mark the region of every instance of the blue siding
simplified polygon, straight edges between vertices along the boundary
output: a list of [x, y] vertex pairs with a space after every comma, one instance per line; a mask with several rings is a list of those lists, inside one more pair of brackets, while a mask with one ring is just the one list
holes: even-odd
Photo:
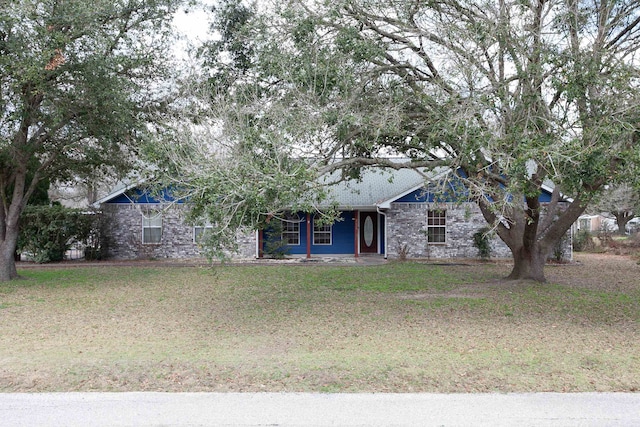
[[[166, 202], [174, 202], [175, 200], [171, 194], [171, 190], [167, 189], [162, 190], [162, 198], [155, 198], [149, 194], [147, 190], [136, 188], [134, 188], [106, 202], [109, 204], [127, 204], [131, 203], [142, 204], [154, 204]], [[175, 203], [184, 203], [181, 200]]]
[[[332, 224], [332, 245], [314, 245], [312, 235], [307, 237], [306, 220], [300, 223], [300, 245], [288, 245], [288, 253], [294, 255], [302, 255], [306, 254], [307, 248], [307, 238], [311, 239], [311, 254], [354, 254], [354, 216], [352, 211], [343, 211], [340, 216], [343, 219]], [[299, 213], [300, 218], [306, 218], [306, 214]], [[313, 221], [311, 227], [311, 235], [313, 232]]]
[[[450, 202], [459, 202], [460, 200], [454, 197], [450, 197], [446, 194], [442, 195], [427, 191], [423, 187], [393, 201], [395, 203], [417, 203]], [[551, 201], [551, 193], [545, 190], [543, 190], [539, 197], [539, 201], [543, 203], [547, 203]]]

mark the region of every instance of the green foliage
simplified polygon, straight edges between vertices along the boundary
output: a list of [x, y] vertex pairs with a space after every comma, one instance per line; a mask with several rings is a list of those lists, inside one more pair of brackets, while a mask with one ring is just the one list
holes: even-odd
[[476, 249], [478, 249], [478, 253], [481, 259], [487, 260], [491, 257], [490, 235], [491, 229], [484, 227], [479, 230], [473, 234], [473, 244]]
[[221, 0], [218, 4], [212, 7], [214, 18], [210, 29], [219, 35], [217, 40], [207, 43], [202, 47], [201, 52], [205, 59], [205, 66], [215, 71], [210, 79], [212, 84], [218, 88], [226, 88], [232, 83], [236, 75], [244, 74], [251, 68], [256, 52], [253, 44], [249, 40], [246, 33], [248, 23], [254, 15], [253, 10], [237, 0]]
[[[123, 175], [135, 169], [139, 144], [151, 137], [149, 124], [157, 121], [157, 113], [164, 111], [166, 98], [175, 96], [170, 86], [162, 83], [175, 69], [170, 62], [167, 47], [171, 45], [173, 14], [184, 0], [123, 1], [97, 0], [89, 2], [82, 0], [27, 0], [3, 2], [0, 18], [0, 163], [0, 208], [6, 215], [0, 216], [0, 248], [3, 255], [13, 252], [22, 210], [32, 199], [40, 199], [45, 183], [75, 179], [97, 180], [106, 175]], [[7, 262], [0, 265], [2, 281], [14, 277], [15, 267]], [[58, 258], [62, 243], [58, 243], [43, 259]]]
[[593, 247], [592, 237], [590, 233], [585, 230], [579, 230], [573, 237], [573, 251], [580, 252], [585, 251]]
[[566, 247], [568, 237], [566, 235], [561, 238], [559, 242], [557, 242], [552, 251], [553, 260], [557, 262], [562, 262], [566, 261], [565, 257], [566, 257]]
[[32, 255], [34, 261], [38, 263], [56, 262], [64, 259], [64, 255], [73, 242], [92, 242], [96, 246], [91, 246], [89, 250], [93, 257], [99, 257], [99, 242], [94, 241], [98, 234], [96, 227], [99, 219], [98, 215], [57, 205], [52, 206], [27, 206], [23, 213], [21, 230], [18, 245], [18, 250]]
[[[223, 42], [207, 64], [209, 76], [224, 68], [230, 77], [221, 92], [219, 85], [205, 102], [216, 106], [209, 120], [225, 129], [214, 152], [225, 166], [208, 168], [209, 178], [198, 179], [191, 194], [207, 194], [211, 217], [221, 224], [255, 226], [270, 215], [293, 207], [301, 194], [317, 190], [321, 174], [340, 168], [343, 178], [358, 177], [361, 166], [388, 166], [389, 156], [413, 160], [396, 167], [429, 168], [447, 167], [460, 172], [465, 196], [477, 202], [494, 231], [516, 254], [549, 253], [604, 185], [632, 175], [640, 156], [637, 148], [639, 69], [633, 55], [640, 49], [640, 38], [635, 33], [637, 9], [631, 0], [623, 0], [618, 7], [604, 8], [596, 1], [559, 3], [512, 0], [470, 6], [453, 0], [434, 2], [391, 2], [383, 0], [294, 1], [271, 8], [267, 6], [246, 11], [243, 2], [228, 0], [217, 25]], [[539, 197], [549, 181], [568, 201], [540, 206]], [[195, 163], [189, 158], [178, 169], [182, 177], [191, 174]], [[296, 170], [291, 166], [299, 159], [305, 159], [305, 171]], [[251, 60], [246, 62], [240, 54], [250, 47]], [[239, 209], [221, 209], [222, 199]], [[242, 199], [257, 206], [245, 210]], [[597, 19], [574, 19], [578, 16], [597, 16]], [[318, 206], [306, 202], [307, 212]]]
[[288, 254], [289, 250], [287, 241], [282, 239], [282, 230], [283, 232], [282, 222], [278, 220], [269, 221], [268, 227], [264, 231], [264, 252], [267, 256], [278, 259], [282, 259]]

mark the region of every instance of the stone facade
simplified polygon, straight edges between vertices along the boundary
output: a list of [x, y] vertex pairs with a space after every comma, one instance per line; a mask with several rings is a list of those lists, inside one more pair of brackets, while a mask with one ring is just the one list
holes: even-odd
[[[487, 225], [476, 204], [470, 203], [455, 204], [451, 203], [393, 203], [387, 214], [388, 252], [388, 258], [396, 258], [403, 249], [407, 251], [407, 257], [412, 258], [478, 258], [478, 249], [473, 246], [473, 234]], [[427, 210], [440, 210], [446, 212], [446, 234], [445, 243], [427, 243]], [[491, 257], [502, 258], [511, 256], [510, 249], [495, 235], [491, 240]]]
[[[390, 209], [386, 211], [387, 256], [392, 259], [400, 256], [405, 251], [406, 258], [479, 258], [478, 250], [473, 244], [473, 235], [487, 225], [477, 205], [473, 203], [392, 203]], [[203, 257], [203, 253], [194, 240], [194, 228], [184, 223], [188, 207], [182, 204], [163, 204], [107, 203], [102, 206], [108, 225], [107, 256], [116, 259], [137, 259], [166, 258], [183, 259]], [[427, 210], [437, 210], [446, 212], [445, 242], [427, 244]], [[143, 214], [149, 216], [158, 212], [162, 213], [162, 233], [161, 242], [157, 244], [142, 244], [142, 228]], [[233, 259], [250, 259], [256, 256], [257, 237], [255, 232], [238, 234], [238, 253], [229, 254]], [[511, 258], [511, 251], [494, 233], [491, 239], [491, 258]], [[564, 239], [562, 250], [562, 259], [572, 260], [571, 235], [569, 231], [568, 238]], [[552, 259], [557, 254], [551, 253]]]
[[[198, 244], [194, 242], [194, 228], [184, 222], [188, 207], [181, 204], [132, 204], [103, 204], [102, 209], [108, 223], [107, 256], [116, 259], [137, 259], [166, 258], [183, 259], [204, 257]], [[160, 244], [142, 244], [142, 225], [143, 215], [155, 214], [160, 212], [162, 216], [162, 235]], [[242, 258], [255, 258], [256, 244], [255, 233], [248, 233], [238, 237], [239, 252], [233, 257]]]
[[[407, 258], [475, 258], [479, 256], [478, 250], [473, 244], [473, 235], [482, 228], [488, 226], [476, 203], [391, 203], [391, 209], [387, 212], [388, 258], [398, 258], [401, 252], [406, 252]], [[446, 212], [446, 237], [444, 243], [427, 243], [427, 210], [436, 210]], [[492, 258], [512, 258], [511, 251], [494, 232], [490, 241]], [[566, 261], [572, 259], [571, 243], [571, 235], [570, 230], [563, 242], [560, 250], [562, 259]], [[551, 257], [556, 256], [552, 252]]]

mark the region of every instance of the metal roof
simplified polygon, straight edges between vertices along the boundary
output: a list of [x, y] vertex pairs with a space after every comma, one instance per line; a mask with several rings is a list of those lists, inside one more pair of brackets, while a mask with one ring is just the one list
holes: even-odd
[[[399, 197], [424, 185], [425, 181], [425, 174], [412, 169], [399, 169], [401, 170], [374, 168], [361, 169], [361, 175], [359, 179], [341, 181], [328, 187], [329, 200], [338, 204], [340, 208], [374, 208], [382, 203]], [[324, 182], [334, 182], [339, 176], [339, 171], [326, 178]]]

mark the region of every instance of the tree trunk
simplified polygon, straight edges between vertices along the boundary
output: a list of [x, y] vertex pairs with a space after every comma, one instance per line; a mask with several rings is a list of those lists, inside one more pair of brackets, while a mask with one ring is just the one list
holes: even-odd
[[544, 268], [547, 256], [536, 243], [533, 248], [529, 249], [522, 246], [518, 249], [514, 250], [512, 249], [514, 264], [513, 268], [507, 279], [512, 280], [532, 280], [540, 282], [547, 282], [544, 273]]
[[17, 243], [18, 231], [16, 226], [16, 230], [7, 229], [5, 239], [0, 242], [0, 282], [4, 282], [9, 281], [18, 277], [15, 260], [15, 255]]
[[634, 216], [632, 213], [628, 212], [613, 212], [614, 217], [615, 216], [619, 234], [624, 235], [626, 231], [626, 225]]

